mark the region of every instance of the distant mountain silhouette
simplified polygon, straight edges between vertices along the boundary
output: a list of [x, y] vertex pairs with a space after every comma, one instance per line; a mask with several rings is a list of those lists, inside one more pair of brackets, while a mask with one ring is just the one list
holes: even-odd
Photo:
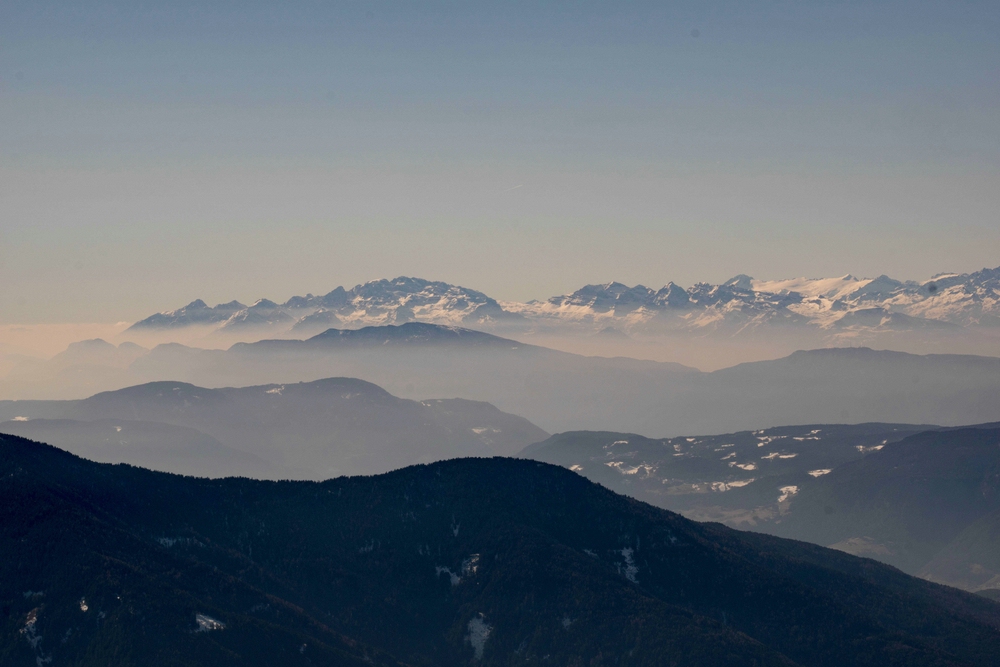
[[623, 358], [583, 357], [480, 333], [422, 324], [411, 324], [398, 327], [381, 327], [348, 334], [335, 331], [304, 341], [269, 341], [237, 345], [227, 351], [155, 350], [132, 366], [150, 377], [180, 371], [191, 381], [206, 384], [247, 384], [266, 377], [309, 379], [310, 374], [341, 375], [365, 378], [403, 396], [457, 396], [489, 402], [508, 412], [522, 416], [550, 431], [589, 429], [635, 432], [653, 436], [724, 432], [789, 424], [882, 422], [956, 425], [1000, 420], [1000, 358], [953, 355], [917, 355], [864, 348], [839, 348], [798, 352], [782, 359], [743, 364], [711, 373], [702, 373], [680, 365]]
[[126, 368], [77, 363], [48, 372], [38, 368], [24, 376], [24, 390], [42, 398], [49, 389], [61, 397], [87, 396], [102, 388], [116, 388], [169, 378], [207, 387], [240, 386], [309, 381], [338, 376], [366, 379], [403, 398], [458, 397], [490, 403], [503, 411], [521, 416], [550, 432], [588, 429], [638, 433], [651, 437], [730, 432], [791, 424], [887, 422], [898, 423], [931, 423], [951, 426], [1000, 420], [1000, 358], [965, 355], [919, 355], [865, 348], [837, 348], [801, 351], [779, 359], [747, 363], [708, 373], [677, 364], [618, 357], [591, 357], [559, 351], [464, 328], [420, 323], [351, 330], [333, 329], [306, 340], [271, 340], [235, 345], [227, 350], [200, 349], [174, 344], [158, 346], [132, 360]]
[[486, 347], [516, 348], [524, 346], [518, 342], [482, 332], [459, 327], [438, 325], [416, 322], [411, 322], [401, 325], [371, 326], [358, 329], [329, 329], [304, 341], [292, 340], [266, 340], [251, 344], [238, 343], [232, 347], [236, 350], [286, 348], [294, 349], [305, 348], [321, 349], [326, 348], [396, 345], [412, 346], [451, 345]]
[[45, 438], [78, 454], [102, 460], [147, 465], [166, 471], [218, 476], [239, 475], [317, 479], [343, 474], [378, 473], [407, 465], [458, 456], [511, 454], [549, 434], [524, 419], [501, 411], [486, 403], [457, 399], [437, 399], [420, 402], [395, 397], [374, 384], [351, 378], [329, 378], [307, 383], [274, 384], [236, 388], [210, 389], [180, 382], [156, 382], [99, 394], [81, 401], [19, 402], [0, 405], [0, 416], [30, 418], [0, 424], [0, 431], [36, 438]]

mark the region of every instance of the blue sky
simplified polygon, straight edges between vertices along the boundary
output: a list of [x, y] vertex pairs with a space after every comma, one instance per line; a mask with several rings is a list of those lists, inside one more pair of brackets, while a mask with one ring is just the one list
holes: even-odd
[[1000, 131], [1000, 7], [995, 3], [742, 2], [738, 3], [381, 3], [377, 2], [7, 3], [0, 6], [0, 303], [0, 320], [14, 322], [130, 319], [200, 297], [209, 301], [291, 296], [403, 273], [464, 284], [500, 298], [537, 299], [607, 279], [652, 285], [723, 280], [739, 272], [764, 277], [887, 273], [906, 279], [1000, 265]]

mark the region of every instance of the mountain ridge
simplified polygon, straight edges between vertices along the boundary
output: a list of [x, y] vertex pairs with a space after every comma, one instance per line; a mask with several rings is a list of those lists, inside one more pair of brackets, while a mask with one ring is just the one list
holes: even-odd
[[186, 478], [129, 467], [90, 463], [49, 446], [0, 435], [0, 598], [10, 631], [0, 636], [0, 659], [11, 666], [49, 661], [81, 664], [298, 665], [320, 664], [501, 665], [549, 660], [554, 664], [627, 665], [936, 665], [988, 665], [1000, 649], [1000, 606], [990, 600], [908, 577], [890, 567], [810, 545], [693, 522], [615, 494], [561, 468], [515, 459], [465, 459], [411, 467], [383, 475], [316, 482], [271, 482]]
[[154, 314], [133, 324], [129, 331], [136, 332], [174, 329], [198, 325], [214, 326], [218, 333], [261, 331], [293, 336], [319, 332], [330, 327], [356, 328], [415, 321], [500, 330], [547, 330], [552, 328], [596, 332], [613, 325], [629, 334], [701, 333], [740, 334], [769, 326], [800, 327], [829, 337], [845, 339], [872, 332], [901, 332], [952, 325], [955, 330], [984, 328], [988, 330], [1000, 325], [1000, 267], [966, 274], [942, 273], [927, 281], [898, 281], [885, 275], [863, 280], [849, 274], [838, 278], [759, 280], [743, 274], [717, 285], [701, 282], [686, 289], [672, 282], [657, 290], [615, 282], [587, 285], [572, 293], [524, 303], [496, 300], [479, 291], [447, 283], [407, 277], [377, 280], [346, 289], [341, 286], [322, 296], [293, 296], [281, 304], [262, 299], [247, 307], [235, 301], [209, 308], [201, 299], [176, 310]]
[[[58, 438], [57, 443], [80, 454], [89, 453], [105, 461], [152, 465], [169, 472], [189, 472], [202, 461], [213, 476], [226, 476], [225, 451], [233, 452], [229, 474], [241, 473], [268, 478], [315, 479], [343, 474], [376, 473], [415, 463], [466, 455], [512, 454], [548, 433], [519, 416], [503, 412], [488, 403], [459, 399], [410, 400], [397, 397], [376, 384], [354, 378], [334, 377], [308, 382], [257, 385], [211, 389], [184, 382], [158, 381], [100, 393], [81, 400], [0, 404], [0, 418], [17, 419], [0, 424], [1, 430], [19, 435]], [[194, 461], [168, 456], [173, 449], [186, 454]], [[77, 446], [84, 432], [89, 434], [86, 447]]]
[[[1000, 358], [971, 355], [923, 355], [866, 348], [819, 349], [707, 372], [674, 363], [622, 357], [592, 357], [524, 343], [507, 338], [425, 323], [408, 323], [310, 340], [278, 339], [236, 344], [226, 350], [193, 348], [174, 343], [160, 344], [122, 368], [87, 364], [85, 358], [70, 366], [33, 366], [24, 370], [25, 389], [12, 396], [68, 399], [168, 378], [208, 387], [238, 387], [339, 377], [363, 378], [402, 398], [458, 397], [487, 402], [508, 413], [522, 416], [550, 432], [590, 429], [638, 432], [660, 437], [690, 433], [721, 433], [793, 423], [926, 422], [949, 426], [1000, 420]], [[42, 393], [53, 384], [61, 393]]]

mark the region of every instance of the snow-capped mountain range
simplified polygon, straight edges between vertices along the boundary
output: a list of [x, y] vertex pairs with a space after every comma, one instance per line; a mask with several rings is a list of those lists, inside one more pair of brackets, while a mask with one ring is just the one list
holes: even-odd
[[506, 310], [495, 300], [478, 291], [441, 282], [435, 282], [414, 278], [399, 277], [393, 280], [379, 280], [358, 285], [349, 290], [339, 287], [322, 296], [307, 295], [294, 297], [281, 304], [263, 298], [248, 306], [235, 301], [211, 307], [199, 299], [179, 309], [155, 314], [133, 325], [130, 330], [176, 329], [189, 326], [210, 325], [223, 332], [236, 332], [249, 329], [265, 329], [310, 335], [332, 328], [358, 328], [371, 325], [400, 324], [413, 321], [441, 324], [490, 327], [491, 323], [522, 319], [518, 315]]
[[339, 287], [322, 296], [296, 296], [281, 304], [263, 298], [248, 306], [235, 301], [211, 307], [199, 299], [177, 310], [158, 313], [134, 324], [129, 331], [157, 331], [204, 325], [219, 332], [240, 335], [252, 333], [300, 338], [331, 328], [347, 329], [417, 321], [489, 330], [532, 331], [616, 332], [636, 336], [670, 333], [716, 333], [733, 335], [781, 327], [848, 337], [859, 332], [935, 330], [941, 331], [1000, 327], [1000, 267], [967, 274], [940, 274], [924, 282], [894, 280], [884, 275], [872, 279], [850, 276], [765, 281], [741, 275], [718, 285], [699, 283], [686, 289], [671, 282], [656, 291], [642, 285], [631, 287], [616, 282], [586, 286], [570, 294], [526, 303], [496, 300], [480, 292], [446, 283], [406, 277], [368, 282], [349, 289]]

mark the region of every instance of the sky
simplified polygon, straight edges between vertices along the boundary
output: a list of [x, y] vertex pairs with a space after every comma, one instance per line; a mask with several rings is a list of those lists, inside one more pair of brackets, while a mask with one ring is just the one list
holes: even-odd
[[0, 324], [130, 321], [201, 298], [209, 302], [275, 300], [404, 274], [466, 285], [500, 299], [544, 298], [608, 280], [647, 284], [721, 282], [740, 272], [762, 278], [853, 275], [924, 279], [943, 271], [967, 272], [1000, 265], [1000, 5], [994, 2], [419, 2], [6, 2], [0, 15]]

